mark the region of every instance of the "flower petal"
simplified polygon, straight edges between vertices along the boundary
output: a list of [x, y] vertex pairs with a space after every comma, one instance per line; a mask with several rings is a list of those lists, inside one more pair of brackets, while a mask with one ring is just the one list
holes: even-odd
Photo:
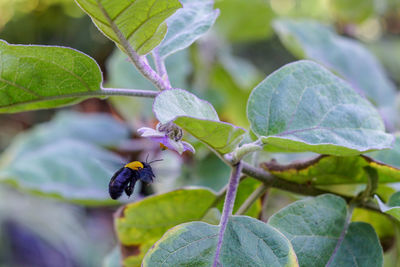
[[182, 142], [182, 143], [184, 147], [184, 151], [188, 150], [189, 151], [193, 153], [195, 153], [195, 149], [194, 148], [190, 143], [183, 141]]

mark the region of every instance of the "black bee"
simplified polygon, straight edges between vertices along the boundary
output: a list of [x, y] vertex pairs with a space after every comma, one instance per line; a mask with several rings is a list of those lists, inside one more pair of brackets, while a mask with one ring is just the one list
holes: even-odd
[[111, 179], [109, 185], [109, 193], [112, 199], [116, 199], [120, 197], [124, 191], [130, 197], [133, 192], [135, 184], [139, 180], [146, 183], [152, 183], [155, 176], [152, 170], [151, 163], [161, 160], [156, 160], [148, 163], [146, 158], [146, 162], [134, 161], [127, 164], [116, 172]]

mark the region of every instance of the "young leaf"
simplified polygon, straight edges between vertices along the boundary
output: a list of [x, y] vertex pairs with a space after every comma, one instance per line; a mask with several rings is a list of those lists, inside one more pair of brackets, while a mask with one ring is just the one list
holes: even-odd
[[213, 0], [181, 0], [183, 8], [178, 10], [174, 15], [167, 19], [168, 32], [165, 38], [157, 49], [160, 56], [164, 58], [191, 45], [195, 40], [199, 38], [211, 28], [219, 14], [219, 11], [213, 9]]
[[254, 89], [248, 101], [247, 110], [247, 115], [254, 133], [266, 144], [265, 149], [271, 151], [291, 151], [296, 152], [309, 151], [324, 154], [329, 154], [341, 156], [347, 156], [359, 154], [373, 150], [389, 148], [393, 141], [393, 136], [385, 133], [385, 129], [379, 114], [370, 103], [358, 94], [345, 82], [321, 66], [311, 61], [299, 61], [284, 66], [269, 76]]
[[371, 267], [382, 266], [383, 262], [383, 256], [382, 249], [374, 229], [368, 224], [360, 222], [351, 222], [346, 232], [346, 223], [347, 209], [345, 201], [341, 198], [330, 194], [326, 194], [313, 198], [309, 198], [298, 201], [284, 208], [272, 216], [268, 223], [275, 227], [285, 235], [291, 242], [298, 258], [300, 266], [338, 266], [360, 266]]
[[0, 40], [0, 61], [1, 65], [0, 82], [0, 113], [10, 113], [30, 110], [52, 108], [74, 104], [87, 98], [93, 92], [100, 90], [102, 80], [102, 76], [99, 67], [93, 59], [82, 53], [69, 48], [49, 46], [44, 46], [12, 45]]
[[162, 123], [166, 123], [172, 121], [179, 126], [200, 140], [213, 148], [223, 154], [231, 152], [239, 143], [242, 139], [245, 132], [244, 129], [235, 126], [231, 124], [220, 121], [216, 112], [211, 104], [198, 98], [194, 95], [184, 90], [178, 89], [171, 90], [166, 90], [162, 92], [157, 96], [153, 105], [153, 110], [158, 120]]
[[273, 161], [261, 164], [263, 168], [272, 174], [284, 179], [298, 183], [304, 184], [317, 185], [348, 184], [365, 184], [368, 179], [364, 169], [367, 165], [377, 170], [379, 178], [379, 183], [385, 183], [400, 182], [400, 169], [386, 165], [371, 158], [363, 155], [357, 156], [340, 157], [323, 155], [305, 162], [298, 162], [286, 165], [281, 165]]
[[[231, 216], [227, 226], [222, 246], [220, 260], [220, 266], [286, 266], [290, 267], [298, 266], [296, 256], [290, 243], [284, 236], [275, 229], [262, 222], [252, 218], [243, 216]], [[192, 222], [177, 226], [168, 231], [149, 251], [146, 255], [143, 261], [143, 266], [212, 266], [215, 254], [218, 237], [219, 226], [210, 225], [202, 222]]]
[[155, 0], [147, 1], [125, 0], [76, 0], [82, 9], [88, 14], [99, 29], [110, 39], [120, 45], [119, 33], [129, 42], [132, 47], [138, 54], [142, 55], [146, 54], [156, 47], [163, 39], [167, 31], [167, 27], [165, 20], [173, 14], [178, 9], [182, 7], [179, 0]]
[[124, 259], [124, 266], [138, 266], [147, 251], [166, 231], [172, 227], [185, 222], [200, 220], [204, 217], [216, 198], [214, 193], [206, 189], [181, 189], [164, 194], [152, 196], [131, 204], [124, 206], [115, 220], [116, 230], [119, 240], [123, 249], [126, 253], [122, 255]]
[[381, 65], [373, 55], [360, 43], [354, 40], [337, 35], [329, 28], [317, 22], [311, 21], [277, 20], [274, 24], [274, 28], [284, 44], [293, 54], [299, 58], [308, 58], [316, 61], [336, 72], [346, 79], [359, 92], [367, 97], [378, 106], [383, 114], [388, 117], [390, 123], [395, 120], [393, 108], [395, 101], [396, 88], [386, 75]]

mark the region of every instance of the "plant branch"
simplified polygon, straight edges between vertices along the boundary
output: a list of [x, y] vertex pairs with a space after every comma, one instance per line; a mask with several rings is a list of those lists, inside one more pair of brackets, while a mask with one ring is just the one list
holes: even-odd
[[[262, 182], [267, 186], [276, 188], [298, 194], [310, 196], [315, 196], [329, 193], [337, 195], [345, 199], [349, 203], [353, 198], [349, 196], [339, 194], [320, 189], [309, 185], [296, 183], [284, 180], [269, 173], [260, 168], [254, 167], [247, 163], [243, 162], [242, 165], [243, 166], [242, 170], [243, 174], [258, 180]], [[380, 209], [377, 206], [370, 202], [365, 202], [360, 204], [360, 208], [361, 207], [381, 213]], [[229, 162], [229, 158], [224, 160]]]
[[[102, 95], [109, 96], [114, 95], [125, 96], [129, 96], [144, 97], [153, 98], [157, 96], [159, 92], [155, 91], [145, 90], [129, 89], [117, 88], [101, 88], [101, 91], [95, 91], [94, 90], [93, 95]], [[88, 92], [89, 95], [92, 92]]]
[[170, 81], [168, 75], [164, 60], [160, 57], [158, 48], [155, 48], [152, 53], [152, 54], [156, 68], [158, 75], [171, 87]]
[[224, 206], [220, 223], [220, 227], [218, 241], [214, 260], [213, 267], [217, 267], [219, 264], [219, 260], [220, 252], [222, 245], [224, 235], [227, 225], [229, 218], [232, 214], [233, 209], [237, 191], [239, 184], [240, 177], [242, 170], [242, 162], [239, 162], [232, 167], [232, 171], [225, 199]]
[[118, 27], [111, 18], [108, 13], [104, 8], [101, 2], [97, 0], [97, 3], [103, 14], [107, 20], [118, 39], [123, 48], [131, 61], [142, 74], [145, 77], [150, 81], [160, 90], [171, 89], [171, 86], [156, 73], [150, 66], [144, 56], [140, 56], [133, 48]]
[[264, 184], [261, 184], [245, 201], [240, 207], [235, 214], [236, 215], [241, 215], [245, 214], [256, 201], [267, 191], [269, 187]]

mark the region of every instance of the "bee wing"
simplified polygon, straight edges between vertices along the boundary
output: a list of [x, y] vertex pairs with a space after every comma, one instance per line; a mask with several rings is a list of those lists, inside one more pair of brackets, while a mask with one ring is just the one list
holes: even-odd
[[131, 169], [123, 167], [114, 174], [110, 181], [109, 186], [109, 192], [110, 196], [112, 199], [116, 199], [120, 197], [125, 189], [133, 178], [134, 173]]
[[124, 167], [123, 167], [119, 169], [112, 177], [109, 183], [109, 186], [112, 186], [117, 176], [123, 171]]

